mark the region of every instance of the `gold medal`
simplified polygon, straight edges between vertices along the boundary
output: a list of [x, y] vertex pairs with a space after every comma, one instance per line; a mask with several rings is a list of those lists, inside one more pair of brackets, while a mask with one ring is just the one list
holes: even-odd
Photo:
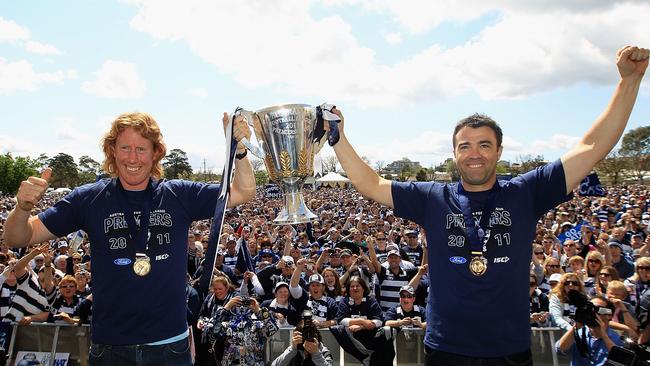
[[485, 274], [487, 270], [487, 259], [481, 255], [482, 256], [474, 256], [471, 260], [469, 266], [470, 271], [473, 275], [477, 276], [481, 276]]
[[139, 276], [144, 276], [148, 275], [151, 269], [151, 265], [149, 256], [144, 255], [138, 255], [134, 264], [133, 267], [134, 272]]

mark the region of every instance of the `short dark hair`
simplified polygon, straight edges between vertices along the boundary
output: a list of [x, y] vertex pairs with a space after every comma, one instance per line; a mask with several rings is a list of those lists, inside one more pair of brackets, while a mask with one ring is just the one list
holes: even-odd
[[493, 119], [488, 116], [483, 114], [475, 113], [457, 122], [452, 138], [452, 143], [455, 150], [456, 142], [456, 136], [459, 131], [464, 127], [479, 128], [485, 126], [491, 128], [494, 132], [496, 136], [497, 144], [497, 148], [501, 147], [502, 143], [503, 135], [502, 131], [500, 127]]

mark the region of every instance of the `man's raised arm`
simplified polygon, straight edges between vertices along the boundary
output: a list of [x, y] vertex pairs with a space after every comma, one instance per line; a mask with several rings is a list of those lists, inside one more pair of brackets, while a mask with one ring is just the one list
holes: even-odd
[[338, 125], [340, 138], [338, 142], [334, 146], [335, 152], [340, 163], [353, 185], [363, 196], [390, 207], [394, 207], [393, 204], [391, 188], [391, 181], [385, 179], [381, 177], [369, 166], [360, 158], [347, 139], [344, 132], [344, 119], [340, 110], [334, 109], [333, 112], [339, 116], [341, 120]]
[[578, 144], [571, 150], [561, 157], [565, 173], [567, 194], [577, 186], [599, 161], [606, 157], [621, 137], [633, 108], [643, 76], [648, 65], [649, 49], [627, 46], [617, 52], [617, 66], [621, 78], [610, 102], [606, 109], [597, 119]]

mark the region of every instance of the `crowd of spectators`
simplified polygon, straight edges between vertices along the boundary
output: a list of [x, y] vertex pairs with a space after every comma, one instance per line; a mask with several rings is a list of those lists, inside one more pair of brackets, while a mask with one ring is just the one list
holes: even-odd
[[[331, 364], [331, 356], [318, 337], [303, 340], [306, 309], [309, 323], [317, 328], [330, 328], [344, 350], [360, 360], [376, 365], [391, 364], [395, 353], [390, 339], [402, 328], [424, 328], [428, 319], [424, 318], [429, 282], [443, 279], [428, 278], [425, 232], [416, 224], [395, 216], [391, 210], [363, 197], [353, 189], [322, 188], [305, 192], [305, 201], [318, 218], [309, 224], [276, 226], [272, 221], [281, 208], [281, 200], [266, 198], [261, 188], [255, 200], [227, 212], [217, 252], [214, 277], [207, 293], [201, 293], [197, 283], [202, 273], [210, 229], [210, 221], [195, 222], [188, 234], [188, 271], [187, 275], [188, 321], [193, 330], [196, 365], [220, 364], [221, 360], [237, 361], [252, 364], [261, 363], [265, 340], [279, 328], [298, 328], [289, 347], [274, 364], [289, 364], [291, 358], [310, 359], [316, 364]], [[569, 304], [568, 291], [575, 290], [590, 298], [606, 299], [611, 311], [611, 328], [643, 343], [650, 341], [650, 329], [647, 325], [650, 305], [650, 193], [649, 186], [631, 185], [624, 187], [610, 187], [606, 197], [575, 197], [540, 218], [534, 243], [511, 243], [511, 245], [532, 245], [530, 284], [530, 324], [535, 327], [555, 326], [566, 330], [575, 324], [575, 306]], [[92, 322], [92, 244], [85, 240], [78, 247], [74, 234], [18, 250], [8, 248], [0, 238], [0, 316], [4, 321], [27, 325], [34, 321], [75, 324]], [[244, 244], [248, 247], [255, 271], [241, 271], [237, 268], [238, 254]], [[7, 215], [15, 203], [14, 197], [0, 197], [0, 237]], [[49, 192], [35, 209], [35, 214], [55, 203], [62, 195]]]

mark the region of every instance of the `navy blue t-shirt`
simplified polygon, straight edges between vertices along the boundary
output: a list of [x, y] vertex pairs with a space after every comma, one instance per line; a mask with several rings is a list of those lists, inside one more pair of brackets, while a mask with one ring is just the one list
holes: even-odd
[[[500, 188], [495, 199], [496, 207], [490, 218], [490, 231], [485, 256], [488, 261], [487, 272], [482, 276], [474, 276], [469, 269], [470, 253], [469, 242], [465, 237], [463, 216], [457, 201], [457, 183], [446, 184], [440, 183], [392, 182], [392, 195], [396, 215], [416, 222], [424, 228], [427, 234], [430, 288], [427, 306], [425, 345], [437, 350], [475, 357], [497, 357], [530, 350], [529, 299], [528, 286], [532, 245], [537, 221], [546, 211], [567, 200], [565, 176], [562, 163], [558, 160], [545, 166], [526, 173], [509, 181], [499, 181]], [[467, 192], [476, 223], [480, 222], [481, 210], [489, 192]]]
[[[126, 345], [151, 343], [179, 335], [187, 330], [185, 294], [188, 250], [187, 237], [190, 224], [194, 221], [212, 217], [217, 200], [219, 186], [180, 180], [162, 180], [154, 183], [149, 221], [148, 249], [146, 253], [151, 260], [151, 272], [143, 277], [134, 274], [135, 245], [130, 239], [125, 215], [133, 213], [138, 226], [142, 200], [149, 199], [149, 192], [127, 192], [127, 200], [120, 200], [117, 179], [105, 179], [98, 182], [78, 187], [55, 205], [39, 215], [46, 228], [56, 236], [62, 236], [80, 229], [87, 233], [91, 244], [93, 276], [93, 304], [92, 341], [99, 344]], [[120, 202], [133, 207], [122, 207]]]

